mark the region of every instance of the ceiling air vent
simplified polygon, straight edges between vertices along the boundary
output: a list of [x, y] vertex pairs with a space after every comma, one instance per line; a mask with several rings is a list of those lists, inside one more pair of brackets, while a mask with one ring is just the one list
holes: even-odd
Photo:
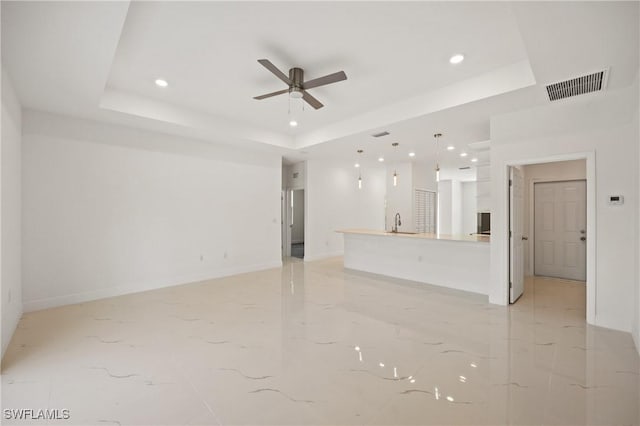
[[552, 84], [546, 86], [547, 93], [551, 102], [552, 101], [566, 98], [602, 90], [605, 86], [606, 80], [606, 69], [595, 73], [560, 82]]
[[460, 167], [459, 170], [466, 170], [470, 169], [470, 166], [466, 166], [464, 167]]
[[389, 132], [385, 131], [378, 133], [372, 135], [372, 136], [377, 138], [380, 137], [386, 136], [390, 134]]

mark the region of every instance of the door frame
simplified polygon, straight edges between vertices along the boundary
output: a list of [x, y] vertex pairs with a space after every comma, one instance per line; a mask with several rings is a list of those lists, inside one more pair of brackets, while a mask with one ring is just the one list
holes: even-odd
[[290, 225], [292, 212], [290, 206], [292, 194], [293, 189], [287, 188], [282, 190], [282, 194], [281, 198], [282, 204], [281, 208], [282, 210], [281, 232], [282, 244], [282, 258], [291, 257], [291, 229]]
[[[517, 167], [511, 166], [509, 168], [509, 184], [508, 205], [509, 211], [507, 220], [508, 224], [509, 242], [508, 246], [509, 260], [509, 304], [513, 304], [517, 302], [524, 293], [524, 279], [525, 275], [524, 270], [524, 255], [522, 255], [521, 264], [520, 266], [522, 271], [522, 293], [512, 301], [512, 293], [514, 280], [512, 276], [512, 259], [514, 252], [513, 248], [516, 246], [517, 236], [513, 233], [513, 229], [512, 211], [513, 207], [512, 196], [514, 186], [513, 186], [511, 174], [513, 170], [517, 170], [521, 177], [522, 183], [521, 192], [522, 190], [522, 207], [524, 207], [524, 171]], [[518, 219], [522, 222], [524, 222], [524, 209], [521, 209], [520, 213], [521, 217]], [[522, 239], [524, 234], [524, 227], [523, 225], [519, 243], [519, 244], [523, 245]], [[522, 253], [524, 250], [521, 245]], [[512, 239], [514, 243], [512, 248]]]
[[[587, 253], [586, 260], [587, 264], [586, 285], [586, 321], [590, 324], [596, 324], [597, 309], [596, 298], [597, 291], [596, 264], [596, 233], [597, 229], [596, 188], [597, 183], [596, 178], [595, 151], [566, 154], [560, 154], [549, 156], [516, 160], [509, 160], [502, 164], [500, 176], [496, 177], [500, 186], [506, 195], [501, 203], [500, 208], [503, 217], [508, 219], [509, 211], [509, 167], [533, 164], [548, 163], [571, 160], [586, 160], [586, 196], [587, 200], [586, 221]], [[497, 260], [503, 278], [501, 284], [502, 304], [509, 305], [509, 265], [510, 261], [509, 246], [509, 221], [504, 219], [502, 237], [502, 243], [506, 249]]]
[[[540, 183], [550, 183], [573, 182], [585, 181], [586, 188], [587, 178], [579, 179], [569, 179], [539, 178], [531, 181], [531, 184], [529, 190], [530, 197], [529, 210], [529, 237], [529, 241], [531, 242], [529, 252], [529, 264], [531, 268], [531, 275], [535, 277], [535, 184]], [[588, 211], [585, 211], [585, 220], [587, 220], [588, 215]], [[585, 257], [585, 263], [587, 260]]]

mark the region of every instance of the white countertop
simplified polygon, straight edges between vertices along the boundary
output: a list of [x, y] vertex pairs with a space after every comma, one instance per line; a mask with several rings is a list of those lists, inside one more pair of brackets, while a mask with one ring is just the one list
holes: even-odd
[[454, 241], [471, 242], [490, 243], [490, 236], [486, 235], [480, 235], [476, 234], [470, 235], [454, 235], [425, 233], [401, 233], [403, 232], [394, 233], [390, 231], [386, 231], [365, 229], [342, 229], [335, 232], [346, 234], [381, 236], [393, 238], [405, 238], [424, 239], [435, 240]]

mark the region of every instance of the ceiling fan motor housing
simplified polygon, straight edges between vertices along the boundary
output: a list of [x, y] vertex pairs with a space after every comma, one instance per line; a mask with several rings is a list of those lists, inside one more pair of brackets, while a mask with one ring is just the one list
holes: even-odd
[[300, 68], [291, 68], [289, 71], [289, 78], [291, 81], [291, 86], [289, 91], [291, 98], [298, 99], [303, 98], [303, 92], [302, 85], [304, 81], [303, 76], [303, 70]]
[[303, 69], [299, 68], [291, 68], [289, 71], [289, 79], [291, 80], [293, 87], [301, 89], [304, 81], [304, 77], [303, 79], [304, 74]]

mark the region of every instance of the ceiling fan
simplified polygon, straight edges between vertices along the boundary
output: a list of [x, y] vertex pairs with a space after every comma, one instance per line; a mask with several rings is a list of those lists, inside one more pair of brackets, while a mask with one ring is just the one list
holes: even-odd
[[259, 96], [253, 98], [259, 100], [282, 94], [289, 93], [291, 97], [297, 99], [301, 98], [314, 108], [318, 109], [323, 107], [323, 104], [307, 92], [306, 90], [342, 81], [348, 79], [344, 71], [341, 71], [308, 81], [304, 81], [304, 71], [300, 68], [290, 68], [288, 77], [267, 59], [260, 59], [257, 61], [270, 71], [277, 77], [289, 86], [289, 88]]

